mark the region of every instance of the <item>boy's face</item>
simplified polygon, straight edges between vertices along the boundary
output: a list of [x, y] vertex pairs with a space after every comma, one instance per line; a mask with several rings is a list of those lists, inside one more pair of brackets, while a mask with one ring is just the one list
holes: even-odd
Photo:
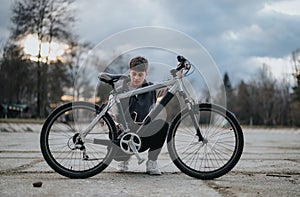
[[141, 87], [144, 81], [147, 74], [145, 71], [136, 71], [132, 69], [130, 69], [130, 86], [136, 88], [137, 88]]

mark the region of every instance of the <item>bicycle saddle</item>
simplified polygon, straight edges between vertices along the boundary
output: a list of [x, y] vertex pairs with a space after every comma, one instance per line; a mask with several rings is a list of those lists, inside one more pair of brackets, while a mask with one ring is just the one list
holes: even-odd
[[126, 79], [130, 78], [126, 75], [120, 74], [113, 74], [102, 72], [100, 73], [99, 73], [98, 77], [100, 81], [102, 81], [106, 83], [112, 84], [116, 82], [121, 79]]

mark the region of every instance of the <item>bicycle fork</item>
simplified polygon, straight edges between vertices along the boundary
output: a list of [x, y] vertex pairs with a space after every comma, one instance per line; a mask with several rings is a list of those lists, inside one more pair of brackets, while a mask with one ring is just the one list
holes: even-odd
[[188, 109], [189, 114], [192, 121], [194, 127], [196, 131], [196, 135], [197, 135], [199, 139], [198, 138], [199, 143], [201, 140], [203, 143], [207, 143], [207, 139], [203, 137], [203, 135], [201, 133], [199, 126], [198, 121], [195, 115], [195, 110], [192, 103], [188, 98], [184, 92], [182, 91], [181, 90], [180, 95], [183, 97]]
[[199, 139], [198, 138], [199, 143], [201, 140], [203, 143], [207, 143], [207, 139], [202, 136], [204, 135], [202, 135], [200, 130], [199, 125], [195, 116], [194, 109], [190, 106], [192, 105], [188, 105], [189, 114], [191, 118], [193, 124], [196, 131], [196, 135], [197, 135]]

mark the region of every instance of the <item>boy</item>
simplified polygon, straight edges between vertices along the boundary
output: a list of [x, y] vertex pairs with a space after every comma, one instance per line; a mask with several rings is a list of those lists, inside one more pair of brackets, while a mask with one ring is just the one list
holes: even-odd
[[[155, 120], [149, 124], [151, 125], [147, 125], [147, 129], [141, 136], [142, 145], [139, 152], [142, 152], [148, 150], [148, 160], [146, 163], [146, 172], [151, 175], [161, 175], [161, 172], [158, 166], [157, 161], [158, 156], [165, 141], [168, 129], [168, 125], [165, 121], [161, 120]], [[121, 100], [121, 103], [124, 110], [126, 120], [131, 131], [134, 132], [139, 128], [143, 121], [150, 111], [152, 106], [156, 101], [156, 92], [154, 91], [141, 94], [132, 96], [128, 99]], [[123, 83], [121, 91], [127, 91], [147, 86], [153, 84], [146, 81], [145, 79], [147, 75], [148, 61], [143, 57], [139, 56], [132, 59], [129, 64], [130, 71], [129, 72], [130, 76], [130, 80]], [[124, 160], [119, 163], [118, 167], [120, 171], [127, 171], [130, 157], [130, 155], [123, 156], [121, 160]], [[118, 122], [122, 121], [118, 117], [118, 112], [116, 112], [115, 116]]]

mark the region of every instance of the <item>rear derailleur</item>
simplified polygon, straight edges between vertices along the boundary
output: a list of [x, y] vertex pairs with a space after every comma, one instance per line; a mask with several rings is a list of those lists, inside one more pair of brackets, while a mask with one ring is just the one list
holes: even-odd
[[79, 150], [83, 151], [83, 160], [88, 160], [89, 158], [89, 157], [86, 152], [86, 147], [85, 149], [84, 143], [79, 135], [79, 133], [77, 133], [72, 137], [70, 138], [68, 142], [68, 146], [71, 150], [75, 150], [79, 149]]

